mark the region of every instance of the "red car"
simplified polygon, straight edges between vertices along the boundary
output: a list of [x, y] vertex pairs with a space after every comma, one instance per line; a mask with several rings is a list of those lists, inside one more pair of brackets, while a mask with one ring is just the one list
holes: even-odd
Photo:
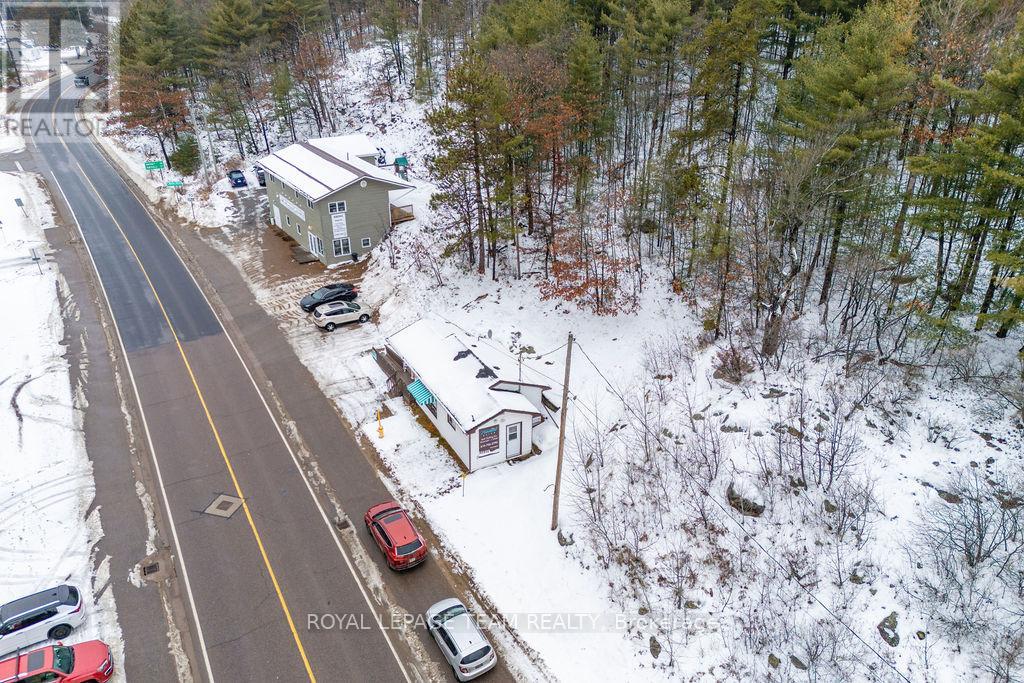
[[366, 512], [364, 519], [367, 529], [385, 555], [388, 564], [392, 570], [406, 570], [423, 562], [426, 558], [428, 549], [424, 540], [416, 530], [406, 511], [394, 501], [374, 505]]
[[58, 645], [41, 648], [0, 661], [0, 683], [28, 682], [43, 681], [61, 683], [104, 683], [110, 679], [114, 669], [111, 651], [104, 642], [93, 640], [69, 646]]

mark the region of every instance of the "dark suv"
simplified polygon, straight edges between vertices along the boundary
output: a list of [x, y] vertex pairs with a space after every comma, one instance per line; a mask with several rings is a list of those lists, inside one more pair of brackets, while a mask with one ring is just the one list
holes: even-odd
[[347, 283], [336, 283], [334, 284], [329, 284], [305, 296], [299, 301], [299, 305], [304, 312], [310, 313], [318, 306], [322, 304], [338, 301], [353, 301], [357, 298], [358, 292], [354, 285]]

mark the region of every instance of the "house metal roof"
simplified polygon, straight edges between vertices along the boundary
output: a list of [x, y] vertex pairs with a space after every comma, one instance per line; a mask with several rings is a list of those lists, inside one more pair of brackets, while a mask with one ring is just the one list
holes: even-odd
[[390, 185], [396, 189], [415, 187], [391, 172], [365, 161], [358, 157], [376, 154], [369, 139], [364, 135], [356, 134], [316, 139], [294, 143], [259, 160], [258, 164], [283, 182], [313, 201], [317, 201], [360, 180], [371, 180]]

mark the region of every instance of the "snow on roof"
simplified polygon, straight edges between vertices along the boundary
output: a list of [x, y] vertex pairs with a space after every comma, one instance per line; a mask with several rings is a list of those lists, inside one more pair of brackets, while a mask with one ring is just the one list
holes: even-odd
[[503, 411], [536, 414], [536, 409], [524, 395], [518, 393], [489, 389], [500, 377], [491, 366], [485, 363], [471, 346], [453, 326], [433, 320], [420, 319], [387, 338], [388, 344], [416, 374], [418, 378], [453, 416], [464, 430], [468, 431]]
[[493, 368], [502, 382], [539, 386], [545, 389], [550, 389], [556, 382], [527, 366], [533, 359], [532, 355], [524, 353], [523, 358], [524, 363], [521, 367], [514, 357], [515, 353], [509, 350], [504, 352], [499, 351], [497, 342], [481, 339], [472, 339], [468, 342], [477, 356], [485, 363]]
[[358, 157], [376, 153], [369, 138], [361, 133], [305, 141], [292, 144], [259, 160], [258, 164], [289, 186], [297, 190], [313, 201], [317, 201], [360, 180], [369, 179], [392, 185], [399, 189], [414, 187], [389, 171], [380, 168]]

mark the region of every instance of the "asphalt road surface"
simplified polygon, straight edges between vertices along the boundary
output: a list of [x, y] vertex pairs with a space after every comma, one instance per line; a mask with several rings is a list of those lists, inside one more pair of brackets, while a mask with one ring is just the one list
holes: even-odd
[[[147, 212], [73, 116], [84, 90], [73, 87], [69, 76], [25, 106], [37, 162], [56, 196], [64, 198], [81, 232], [116, 326], [158, 478], [158, 495], [171, 522], [177, 573], [188, 599], [189, 625], [195, 648], [194, 673], [201, 679], [231, 681], [369, 680], [396, 681], [419, 678], [423, 671], [396, 632], [378, 628], [376, 609], [323, 502], [303, 474], [294, 452], [246, 365], [262, 361], [239, 353], [195, 280]], [[304, 442], [336, 452], [327, 476], [338, 471], [346, 480], [329, 482], [357, 524], [366, 503], [387, 499], [386, 491], [352, 437], [330, 413], [331, 407], [306, 374], [298, 391], [307, 419], [297, 423]], [[415, 615], [453, 591], [432, 560], [408, 576], [385, 573], [387, 591], [402, 609]], [[351, 628], [326, 632], [307, 628], [308, 614], [349, 615]], [[418, 646], [435, 662], [428, 677], [450, 676], [425, 633], [417, 633]], [[143, 671], [129, 672], [131, 680], [153, 680]], [[488, 678], [510, 678], [503, 667]], [[374, 548], [368, 549], [380, 569], [383, 565]], [[139, 647], [127, 633], [126, 647]], [[275, 388], [288, 403], [287, 389]]]

